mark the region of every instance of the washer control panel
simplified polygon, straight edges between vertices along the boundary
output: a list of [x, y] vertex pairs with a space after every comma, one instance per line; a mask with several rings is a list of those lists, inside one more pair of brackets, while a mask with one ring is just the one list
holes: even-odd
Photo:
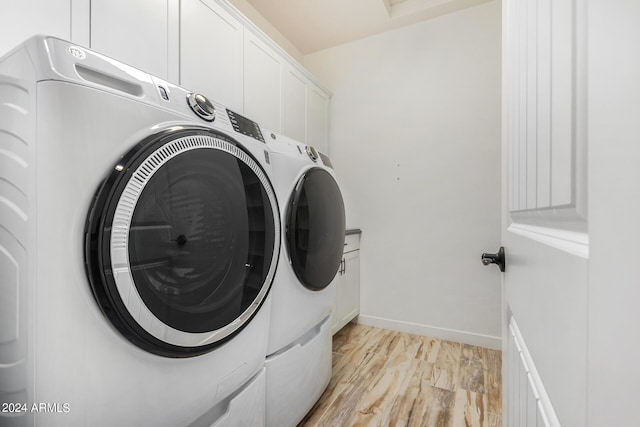
[[265, 143], [259, 124], [239, 114], [227, 109], [227, 113], [233, 128], [235, 131], [242, 134], [253, 138], [261, 142]]

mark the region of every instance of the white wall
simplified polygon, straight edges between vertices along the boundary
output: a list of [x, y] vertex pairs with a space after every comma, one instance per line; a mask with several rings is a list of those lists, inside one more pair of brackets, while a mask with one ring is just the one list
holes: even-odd
[[501, 13], [499, 0], [486, 4], [305, 56], [304, 65], [333, 91], [331, 107], [330, 154], [343, 188], [347, 207], [347, 226], [363, 228], [361, 252], [361, 322], [495, 347], [500, 346], [500, 271], [495, 267], [485, 268], [480, 261], [481, 252], [495, 252], [500, 244], [500, 78]]

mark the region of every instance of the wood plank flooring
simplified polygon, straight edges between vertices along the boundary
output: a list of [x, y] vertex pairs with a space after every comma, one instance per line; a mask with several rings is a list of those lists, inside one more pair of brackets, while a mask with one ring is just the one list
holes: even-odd
[[312, 427], [329, 426], [333, 427], [388, 426], [427, 427], [502, 427], [501, 352], [484, 348], [350, 323], [333, 337], [333, 375], [330, 383], [322, 396], [298, 427]]

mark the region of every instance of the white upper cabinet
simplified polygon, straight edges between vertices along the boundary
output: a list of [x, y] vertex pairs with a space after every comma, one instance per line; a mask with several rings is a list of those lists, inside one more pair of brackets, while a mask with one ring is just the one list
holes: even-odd
[[307, 144], [314, 146], [319, 151], [328, 154], [329, 146], [329, 94], [316, 85], [309, 85], [308, 89], [307, 104]]
[[244, 54], [244, 87], [245, 91], [244, 104], [244, 112], [247, 117], [258, 122], [263, 127], [281, 134], [282, 130], [282, 74], [284, 58], [262, 40], [249, 31], [245, 31]]
[[28, 37], [37, 34], [47, 34], [67, 39], [196, 92], [200, 93], [257, 122], [263, 127], [306, 143], [327, 154], [328, 148], [329, 92], [244, 16], [224, 0], [26, 0], [17, 2], [8, 2], [0, 17], [0, 22], [7, 36], [0, 40], [0, 55], [4, 54]]
[[309, 87], [309, 83], [307, 79], [295, 70], [292, 66], [285, 67], [284, 78], [284, 87], [283, 108], [284, 124], [283, 133], [292, 138], [305, 143], [307, 142], [307, 92]]
[[290, 65], [284, 68], [283, 114], [284, 124], [283, 133], [288, 136], [312, 146], [323, 153], [328, 154], [329, 94], [319, 86], [315, 84], [306, 76], [299, 72], [294, 66]]
[[20, 1], [5, 1], [1, 3], [0, 24], [2, 31], [2, 37], [0, 37], [0, 56], [4, 55], [26, 39], [37, 34], [45, 34], [70, 40], [71, 17], [69, 11], [71, 7], [71, 0], [22, 0]]
[[300, 71], [300, 67], [278, 52], [249, 30], [245, 30], [244, 55], [244, 112], [246, 116], [256, 121], [263, 127], [283, 134], [296, 140], [313, 146], [324, 153], [328, 153], [329, 94], [309, 77]]
[[203, 94], [237, 112], [243, 113], [243, 36], [244, 28], [242, 23], [213, 0], [182, 0], [180, 10], [180, 85], [184, 87]]
[[170, 49], [170, 28], [176, 30], [176, 22], [171, 21], [178, 15], [173, 13], [177, 3], [175, 0], [167, 0], [150, 2], [141, 0], [91, 0], [90, 5], [91, 10], [90, 45], [91, 49], [165, 79], [176, 81], [175, 71], [176, 67], [171, 65], [176, 62], [177, 58]]

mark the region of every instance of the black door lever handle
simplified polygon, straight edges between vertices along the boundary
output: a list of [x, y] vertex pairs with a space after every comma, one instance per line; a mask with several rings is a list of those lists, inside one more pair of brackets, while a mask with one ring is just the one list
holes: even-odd
[[491, 264], [496, 264], [500, 268], [501, 272], [505, 272], [505, 266], [506, 262], [504, 248], [500, 247], [498, 252], [495, 254], [483, 253], [481, 257], [482, 262], [485, 266]]

